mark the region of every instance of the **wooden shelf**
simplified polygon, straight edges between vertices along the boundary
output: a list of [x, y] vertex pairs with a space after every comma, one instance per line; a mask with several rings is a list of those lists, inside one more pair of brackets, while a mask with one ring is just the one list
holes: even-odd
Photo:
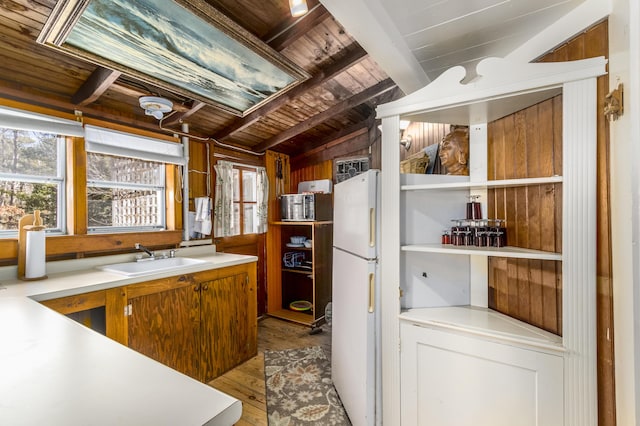
[[[321, 324], [324, 320], [324, 311], [327, 305], [331, 300], [332, 242], [333, 232], [332, 221], [273, 221], [270, 230], [276, 242], [269, 249], [267, 266], [269, 299], [267, 309], [267, 313], [272, 316], [308, 325], [314, 328]], [[301, 265], [311, 265], [311, 268], [293, 267], [287, 267], [282, 258], [288, 253], [295, 253], [304, 255], [304, 261]], [[308, 300], [314, 305], [307, 313], [288, 310], [289, 303], [295, 300]], [[312, 241], [312, 247], [285, 247], [292, 236], [303, 236]]]
[[551, 260], [562, 261], [562, 254], [553, 252], [542, 251], [509, 246], [500, 248], [492, 247], [458, 246], [437, 244], [417, 244], [401, 246], [401, 251], [414, 252], [421, 252], [464, 255], [480, 255], [498, 257], [543, 260]]
[[495, 340], [549, 350], [560, 353], [565, 351], [561, 337], [488, 308], [483, 308], [472, 306], [452, 306], [448, 307], [421, 308], [406, 310], [401, 313], [399, 317], [401, 320], [431, 327], [455, 331], [464, 334], [482, 336]]
[[282, 271], [285, 272], [297, 273], [298, 274], [313, 275], [313, 270], [311, 269], [300, 269], [286, 268], [282, 268]]
[[305, 225], [309, 226], [316, 225], [333, 224], [333, 221], [273, 221], [275, 222], [270, 222], [271, 225]]
[[268, 315], [278, 318], [294, 322], [305, 325], [313, 325], [316, 321], [312, 315], [312, 311], [308, 311], [307, 313], [303, 312], [294, 311], [286, 309], [283, 309], [272, 312]]

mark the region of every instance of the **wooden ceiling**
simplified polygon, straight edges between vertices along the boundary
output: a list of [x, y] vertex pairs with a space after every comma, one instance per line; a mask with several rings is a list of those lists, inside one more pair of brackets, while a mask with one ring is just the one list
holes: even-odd
[[81, 111], [83, 115], [149, 130], [159, 130], [158, 121], [145, 115], [138, 102], [139, 96], [160, 95], [173, 100], [175, 112], [163, 121], [163, 128], [179, 130], [181, 122], [188, 123], [190, 133], [256, 152], [263, 152], [269, 149], [296, 156], [350, 133], [374, 126], [375, 105], [396, 99], [403, 94], [394, 83], [317, 0], [308, 0], [310, 12], [301, 18], [291, 18], [287, 0], [206, 0], [209, 4], [309, 73], [312, 77], [241, 118], [213, 106], [155, 87], [113, 70], [104, 68], [36, 43], [36, 39], [55, 5], [56, 0], [2, 0], [0, 19], [0, 96], [68, 112]]

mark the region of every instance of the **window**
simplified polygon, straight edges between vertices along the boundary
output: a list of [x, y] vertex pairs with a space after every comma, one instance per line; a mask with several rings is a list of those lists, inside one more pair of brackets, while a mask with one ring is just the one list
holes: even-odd
[[34, 210], [40, 210], [43, 222], [48, 232], [64, 232], [64, 179], [65, 139], [55, 134], [40, 131], [22, 130], [3, 127], [0, 131], [0, 235], [13, 236], [17, 233], [19, 219], [26, 214], [33, 213]]
[[186, 166], [182, 144], [145, 137], [109, 129], [85, 125], [85, 146], [87, 153], [87, 191], [88, 229], [89, 233], [158, 230], [166, 228], [165, 195], [166, 191], [165, 168], [168, 164]]
[[222, 237], [261, 233], [267, 232], [268, 181], [264, 167], [254, 167], [232, 163], [225, 161], [218, 161], [214, 167], [216, 174], [216, 182], [214, 212], [214, 231], [216, 237]]
[[165, 167], [163, 163], [142, 160], [95, 153], [87, 153], [87, 194], [88, 228], [90, 233], [105, 232], [155, 230], [165, 229]]
[[233, 211], [234, 217], [231, 235], [238, 235], [253, 234], [258, 232], [257, 225], [258, 225], [257, 208], [257, 190], [256, 186], [257, 180], [257, 174], [256, 169], [242, 166], [233, 166], [233, 180], [234, 184], [233, 199], [234, 206]]

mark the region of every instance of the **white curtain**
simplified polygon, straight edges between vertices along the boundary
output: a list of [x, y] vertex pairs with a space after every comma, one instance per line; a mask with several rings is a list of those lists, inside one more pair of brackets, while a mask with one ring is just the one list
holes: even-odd
[[232, 163], [225, 161], [218, 161], [214, 168], [216, 175], [215, 197], [214, 216], [214, 231], [216, 237], [223, 237], [232, 235], [232, 230], [234, 226], [233, 197], [233, 168]]
[[258, 219], [257, 228], [257, 233], [266, 233], [268, 228], [268, 207], [269, 185], [266, 169], [263, 167], [258, 167], [256, 181], [257, 179], [257, 221]]

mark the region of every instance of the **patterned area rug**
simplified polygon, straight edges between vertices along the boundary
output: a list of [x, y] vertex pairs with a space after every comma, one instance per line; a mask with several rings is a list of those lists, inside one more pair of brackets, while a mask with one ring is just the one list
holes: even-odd
[[269, 426], [300, 426], [351, 425], [331, 380], [330, 362], [319, 345], [307, 348], [278, 351], [265, 351], [265, 368], [267, 407]]

